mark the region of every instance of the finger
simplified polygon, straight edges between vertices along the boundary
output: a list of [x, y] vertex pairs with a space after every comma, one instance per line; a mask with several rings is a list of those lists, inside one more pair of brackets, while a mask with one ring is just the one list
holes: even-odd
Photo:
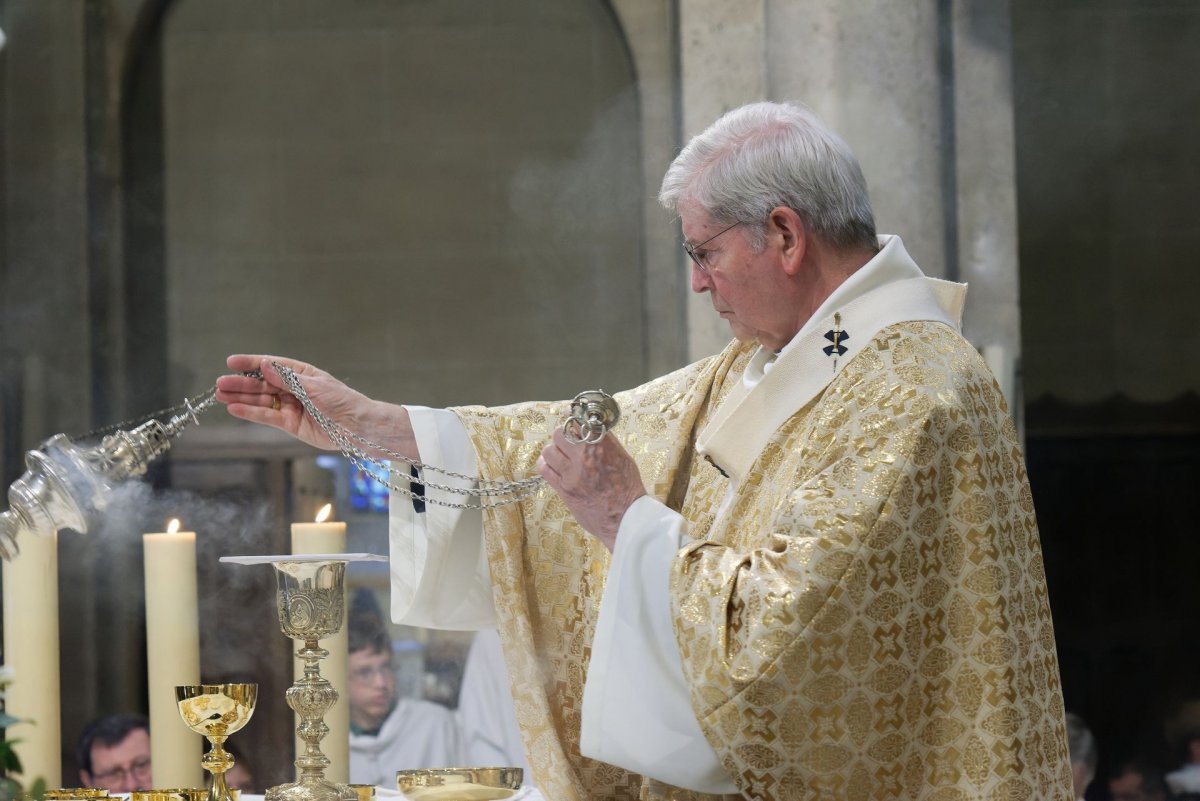
[[227, 375], [218, 377], [216, 384], [218, 392], [233, 395], [256, 395], [262, 393], [266, 384], [263, 380], [253, 377], [238, 375]]
[[552, 440], [555, 448], [563, 454], [564, 458], [571, 458], [572, 455], [578, 452], [579, 444], [571, 442], [566, 436], [561, 427], [554, 429]]
[[552, 487], [556, 489], [561, 485], [561, 474], [559, 473], [547, 463], [543, 457], [539, 457], [535, 464], [535, 471]]
[[272, 409], [270, 403], [265, 406], [241, 403], [232, 403], [227, 407], [228, 411], [232, 416], [255, 423], [266, 425], [277, 428], [284, 429], [286, 419], [282, 411]]
[[561, 476], [567, 463], [562, 453], [558, 451], [553, 444], [545, 446], [537, 462], [547, 470], [557, 476]]
[[288, 368], [298, 375], [309, 377], [316, 377], [327, 376], [325, 372], [320, 370], [305, 362], [280, 356], [260, 354], [235, 354], [227, 357], [227, 366], [232, 370], [242, 373], [258, 371], [262, 374], [263, 379], [274, 386], [284, 388], [285, 384], [275, 368], [277, 364]]
[[227, 357], [226, 364], [229, 369], [236, 372], [249, 372], [258, 369], [266, 357], [260, 355], [242, 354], [234, 354]]
[[282, 360], [272, 357], [266, 357], [259, 368], [262, 374], [264, 382], [270, 386], [285, 390], [287, 389], [287, 385], [277, 368], [278, 364], [292, 369], [293, 375], [297, 372], [286, 360]]

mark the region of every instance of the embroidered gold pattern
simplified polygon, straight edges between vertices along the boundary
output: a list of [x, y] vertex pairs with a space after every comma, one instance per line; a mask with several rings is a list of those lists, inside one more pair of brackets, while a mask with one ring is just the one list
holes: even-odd
[[[1035, 518], [1017, 437], [1000, 394], [978, 355], [957, 333], [938, 323], [903, 323], [886, 329], [848, 363], [819, 397], [780, 428], [737, 489], [730, 510], [717, 518], [730, 481], [693, 454], [694, 438], [744, 369], [751, 349], [734, 343], [722, 354], [618, 396], [624, 418], [615, 432], [638, 462], [650, 493], [684, 513], [695, 542], [679, 554], [672, 577], [677, 639], [701, 727], [747, 799], [904, 799], [914, 801], [1071, 798], [1059, 675]], [[698, 801], [710, 797], [663, 785], [581, 757], [578, 750], [582, 690], [609, 554], [580, 529], [551, 491], [545, 490], [520, 505], [486, 510], [485, 526], [501, 629], [530, 763], [546, 798]], [[458, 408], [476, 449], [482, 476], [528, 475], [558, 416], [555, 404], [526, 404], [499, 409]]]

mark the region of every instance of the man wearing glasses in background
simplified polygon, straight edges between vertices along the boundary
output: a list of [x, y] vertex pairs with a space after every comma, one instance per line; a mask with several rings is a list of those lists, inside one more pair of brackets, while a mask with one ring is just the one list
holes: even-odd
[[112, 793], [128, 793], [134, 790], [153, 787], [148, 721], [144, 716], [131, 714], [113, 714], [95, 720], [85, 727], [80, 737], [76, 752], [81, 786], [105, 789]]

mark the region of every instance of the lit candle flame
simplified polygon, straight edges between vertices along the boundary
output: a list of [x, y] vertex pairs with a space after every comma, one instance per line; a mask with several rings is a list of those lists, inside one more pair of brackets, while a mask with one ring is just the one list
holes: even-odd
[[167, 527], [167, 533], [174, 534], [178, 532], [181, 526], [180, 520], [176, 518], [177, 519], [171, 519]]
[[315, 522], [322, 523], [329, 519], [332, 511], [332, 503], [328, 503], [322, 507], [316, 516]]

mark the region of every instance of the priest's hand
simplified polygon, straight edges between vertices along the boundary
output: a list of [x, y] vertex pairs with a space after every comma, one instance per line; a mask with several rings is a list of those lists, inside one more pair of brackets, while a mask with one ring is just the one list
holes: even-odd
[[[227, 358], [228, 367], [239, 374], [222, 376], [216, 382], [216, 400], [226, 404], [230, 414], [239, 418], [279, 429], [308, 444], [325, 449], [336, 448], [317, 422], [308, 414], [299, 400], [291, 394], [273, 364], [277, 363], [292, 369], [316, 408], [343, 427], [371, 441], [415, 459], [419, 457], [407, 410], [400, 406], [373, 400], [351, 388], [326, 372], [304, 362], [274, 356], [237, 354]], [[261, 370], [261, 379], [240, 374]], [[372, 456], [386, 456], [381, 452], [373, 452]]]
[[536, 466], [537, 471], [558, 494], [583, 528], [595, 536], [611, 551], [614, 547], [621, 519], [634, 501], [646, 494], [637, 465], [615, 436], [608, 434], [595, 444], [575, 444], [568, 441], [560, 429], [555, 429], [552, 443], [544, 448]]

